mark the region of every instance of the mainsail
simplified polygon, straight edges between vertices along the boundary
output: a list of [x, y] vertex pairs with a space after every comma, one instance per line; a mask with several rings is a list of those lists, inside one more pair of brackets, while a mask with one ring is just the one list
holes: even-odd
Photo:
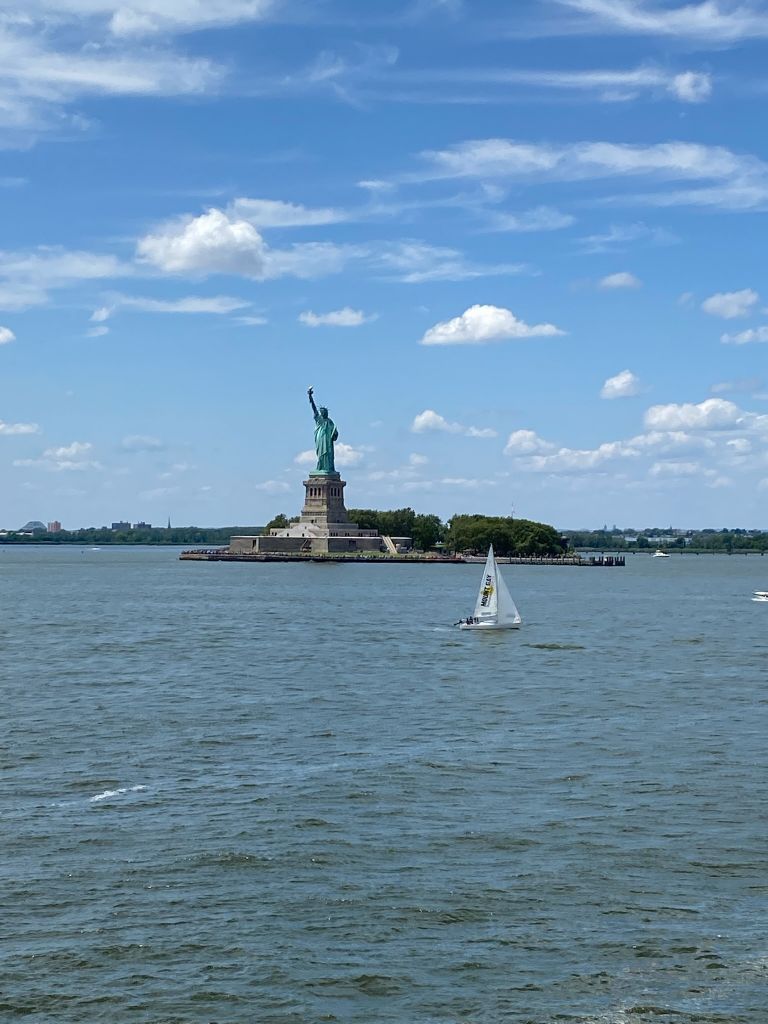
[[498, 624], [503, 625], [520, 624], [522, 619], [501, 573], [497, 569], [497, 586], [498, 596], [497, 600], [498, 612]]
[[498, 614], [498, 584], [499, 576], [492, 545], [488, 554], [475, 607], [474, 618], [481, 619], [496, 618]]

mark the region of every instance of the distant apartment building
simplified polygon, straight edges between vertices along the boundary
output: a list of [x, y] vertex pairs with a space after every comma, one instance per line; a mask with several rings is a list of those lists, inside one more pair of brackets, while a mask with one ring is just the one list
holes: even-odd
[[133, 529], [150, 529], [152, 528], [151, 524], [141, 521], [133, 524]]
[[60, 521], [55, 520], [47, 523], [47, 532], [52, 533], [57, 533], [61, 531], [62, 527]]
[[120, 521], [118, 522], [113, 522], [111, 525], [111, 530], [116, 531], [131, 530], [131, 523], [124, 521]]

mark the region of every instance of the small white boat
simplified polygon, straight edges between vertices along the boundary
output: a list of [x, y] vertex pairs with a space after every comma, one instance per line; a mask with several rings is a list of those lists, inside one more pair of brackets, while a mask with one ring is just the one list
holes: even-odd
[[652, 557], [655, 558], [668, 558], [671, 556], [665, 552], [658, 548], [654, 553]]
[[473, 616], [456, 623], [461, 630], [491, 630], [519, 628], [522, 621], [521, 617], [496, 563], [492, 545], [489, 550], [480, 586]]
[[755, 591], [752, 600], [755, 602], [768, 602], [768, 591]]

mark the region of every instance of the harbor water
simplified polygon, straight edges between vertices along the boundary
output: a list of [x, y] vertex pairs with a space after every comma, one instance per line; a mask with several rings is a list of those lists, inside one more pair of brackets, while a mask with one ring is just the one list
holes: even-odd
[[473, 608], [481, 566], [184, 563], [168, 548], [0, 547], [1, 811], [0, 1020], [47, 1024], [315, 1024], [764, 1024], [768, 1019], [767, 905], [768, 606], [749, 601], [753, 590], [768, 590], [768, 557], [630, 556], [626, 568], [501, 567], [525, 622], [521, 631], [480, 635], [450, 628]]

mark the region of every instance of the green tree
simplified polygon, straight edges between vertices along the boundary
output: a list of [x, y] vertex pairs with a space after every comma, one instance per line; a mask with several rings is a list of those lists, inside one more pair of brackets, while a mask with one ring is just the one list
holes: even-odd
[[445, 534], [445, 528], [438, 516], [431, 514], [417, 514], [414, 519], [411, 535], [413, 539], [414, 547], [425, 552], [442, 540]]

